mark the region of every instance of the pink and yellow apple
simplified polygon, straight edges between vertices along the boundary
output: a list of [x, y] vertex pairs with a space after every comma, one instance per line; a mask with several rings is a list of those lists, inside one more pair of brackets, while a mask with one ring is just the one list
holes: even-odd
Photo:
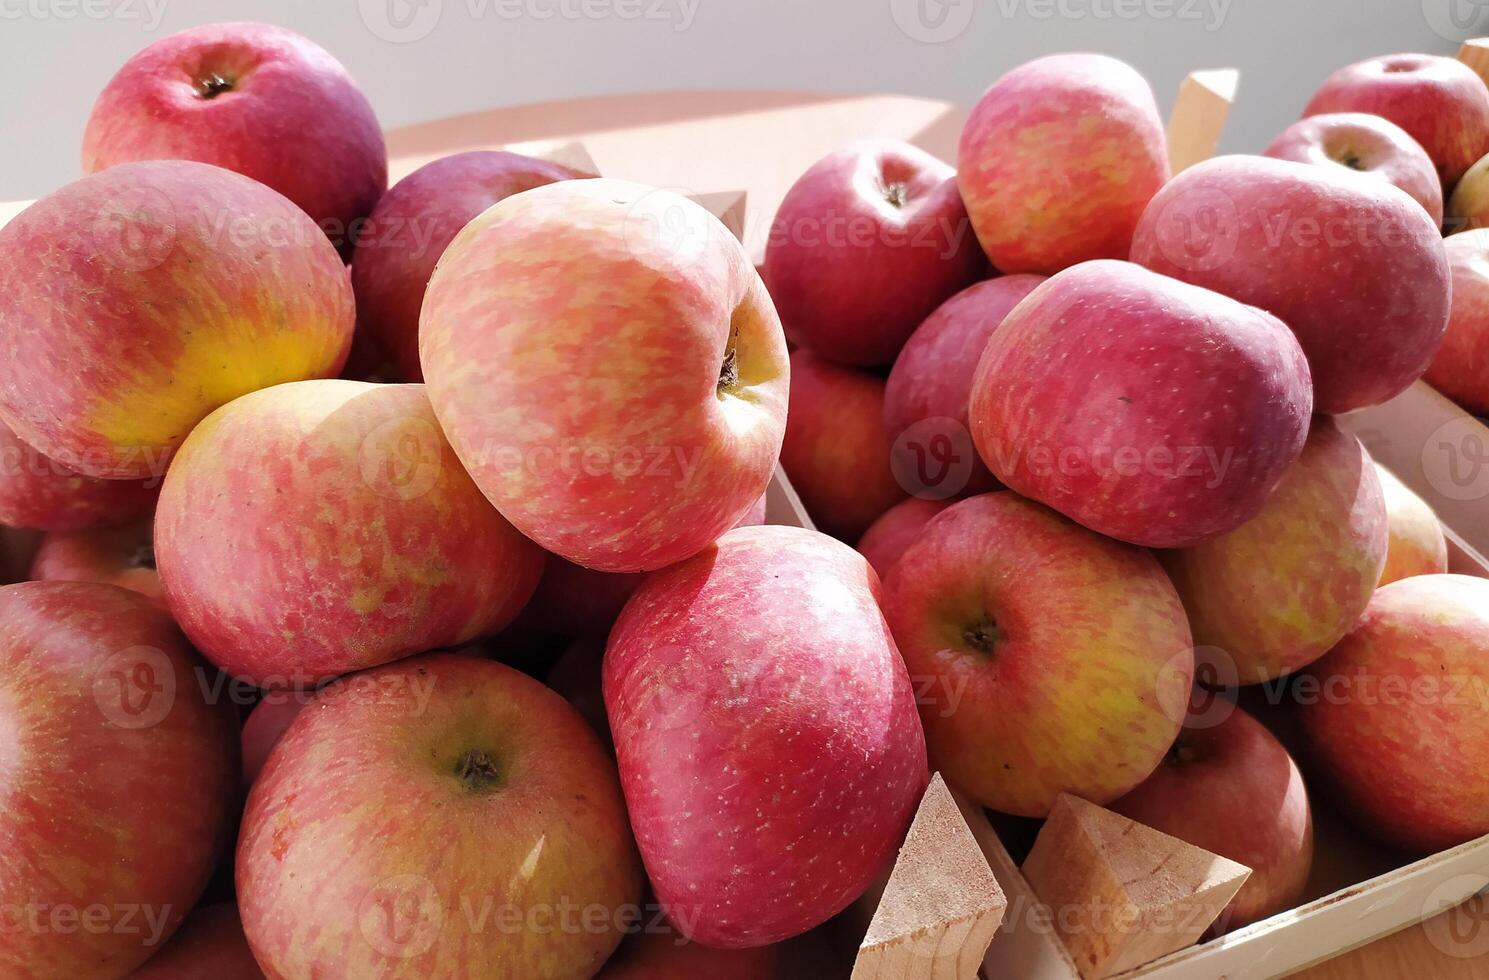
[[791, 341], [835, 362], [861, 366], [889, 366], [909, 336], [940, 302], [987, 273], [986, 265], [970, 228], [952, 167], [913, 145], [893, 140], [860, 142], [830, 155], [811, 167], [789, 190], [773, 221], [762, 271]]
[[891, 570], [884, 588], [884, 612], [916, 686], [932, 767], [982, 805], [1020, 816], [1045, 817], [1061, 792], [1104, 804], [1135, 788], [1158, 766], [1178, 733], [1193, 680], [1194, 662], [1190, 633], [1180, 599], [1155, 559], [1143, 550], [1096, 535], [1040, 505], [1006, 491], [961, 500], [935, 518]]
[[855, 542], [873, 521], [908, 494], [895, 477], [890, 464], [890, 448], [884, 432], [885, 381], [866, 371], [833, 363], [802, 347], [791, 354], [790, 409], [779, 460], [804, 506], [818, 528], [845, 541]]
[[117, 479], [159, 477], [173, 451], [206, 414], [239, 396], [278, 383], [336, 375], [346, 357], [354, 325], [353, 298], [347, 275], [329, 242], [301, 210], [261, 184], [225, 170], [184, 160], [124, 164], [73, 183], [32, 205], [0, 230], [0, 414], [23, 442], [85, 475]]
[[1308, 367], [1297, 340], [1277, 318], [1219, 295], [1123, 262], [1099, 261], [1080, 264], [1049, 279], [1020, 303], [989, 340], [976, 373], [970, 407], [971, 428], [980, 455], [1000, 482], [1103, 534], [1147, 547], [1183, 547], [1228, 532], [1257, 514], [1283, 474], [1302, 452], [1313, 402]]
[[1489, 153], [1485, 154], [1462, 177], [1447, 200], [1445, 222], [1445, 231], [1452, 234], [1489, 227]]
[[805, 933], [845, 908], [861, 894], [902, 842], [927, 781], [925, 748], [909, 677], [880, 611], [878, 581], [864, 557], [825, 535], [799, 528], [767, 526], [736, 529], [697, 556], [650, 576], [628, 603], [609, 638], [604, 665], [604, 695], [632, 826], [659, 902], [682, 936], [712, 947], [747, 949]]
[[1426, 382], [1476, 415], [1489, 415], [1489, 229], [1477, 229], [1452, 235], [1443, 240], [1451, 275], [1451, 306], [1446, 334], [1425, 375]]
[[116, 585], [142, 595], [163, 605], [163, 591], [155, 563], [152, 522], [145, 521], [117, 527], [67, 532], [50, 532], [43, 536], [31, 566], [29, 578], [36, 581], [61, 581], [94, 582]]
[[1221, 935], [1296, 906], [1302, 901], [1312, 864], [1314, 837], [1310, 803], [1300, 771], [1282, 744], [1260, 722], [1233, 705], [1224, 718], [1215, 721], [1206, 710], [1194, 710], [1161, 765], [1138, 787], [1109, 805], [1111, 809], [1140, 823], [1248, 867], [1253, 872], [1210, 929]]
[[435, 412], [455, 451], [481, 490], [518, 529], [551, 552], [599, 571], [635, 572], [665, 567], [700, 551], [737, 522], [763, 494], [774, 470], [785, 428], [790, 373], [784, 338], [770, 298], [739, 241], [702, 206], [671, 193], [621, 181], [597, 179], [556, 182], [507, 198], [467, 225], [444, 254], [428, 288], [420, 324], [421, 360]]
[[237, 399], [202, 422], [182, 447], [168, 474], [157, 511], [154, 546], [169, 607], [198, 648], [230, 674], [267, 686], [307, 687], [335, 675], [493, 634], [512, 621], [531, 595], [542, 571], [542, 554], [491, 507], [462, 468], [440, 431], [422, 386], [326, 380], [280, 386]]
[[247, 943], [236, 906], [230, 902], [199, 907], [189, 916], [167, 946], [129, 976], [127, 980], [264, 980], [264, 974], [257, 964]]
[[357, 223], [371, 212], [387, 186], [387, 157], [382, 132], [370, 104], [342, 65], [324, 49], [299, 34], [271, 24], [242, 22], [202, 25], [159, 39], [132, 57], [108, 83], [93, 107], [83, 141], [83, 170], [90, 174], [121, 163], [165, 159], [194, 160], [238, 172], [278, 191], [309, 215], [347, 254]]
[[231, 833], [238, 764], [233, 715], [227, 703], [208, 703], [197, 673], [205, 667], [163, 610], [127, 590], [101, 584], [46, 582], [0, 587], [0, 780], [6, 805], [0, 809], [0, 848], [7, 870], [0, 878], [0, 972], [8, 976], [109, 980], [129, 973], [165, 942], [200, 896]]
[[1432, 160], [1421, 146], [1404, 130], [1382, 116], [1359, 112], [1345, 112], [1308, 116], [1290, 125], [1263, 152], [1268, 157], [1329, 167], [1338, 166], [1373, 179], [1383, 180], [1401, 189], [1419, 203], [1438, 226], [1443, 223], [1444, 201], [1442, 185]]
[[1413, 576], [1447, 573], [1449, 562], [1447, 543], [1441, 523], [1432, 508], [1389, 470], [1377, 464], [1376, 470], [1384, 495], [1389, 540], [1386, 563], [1379, 582], [1380, 587]]
[[1451, 57], [1409, 53], [1368, 59], [1342, 68], [1329, 75], [1307, 104], [1303, 116], [1343, 112], [1368, 113], [1384, 117], [1411, 135], [1427, 151], [1439, 175], [1443, 193], [1447, 195], [1469, 167], [1489, 151], [1489, 91], [1472, 69]]
[[908, 548], [919, 538], [927, 524], [936, 516], [951, 505], [953, 501], [911, 497], [896, 504], [878, 518], [859, 539], [856, 548], [868, 561], [882, 580], [887, 579], [890, 570]]
[[1301, 723], [1319, 779], [1333, 791], [1340, 808], [1362, 828], [1385, 842], [1420, 854], [1441, 851], [1489, 833], [1489, 715], [1483, 696], [1489, 685], [1489, 580], [1459, 575], [1427, 575], [1402, 580], [1379, 589], [1359, 624], [1336, 648], [1310, 668], [1312, 697], [1300, 707]]
[[418, 340], [419, 318], [426, 287], [442, 254], [463, 227], [499, 200], [537, 186], [584, 175], [562, 165], [509, 152], [479, 150], [448, 156], [423, 166], [398, 182], [383, 196], [356, 237], [352, 263], [352, 282], [357, 301], [358, 331], [365, 331], [388, 355], [403, 381], [422, 382]]
[[237, 851], [236, 890], [249, 945], [267, 974], [278, 977], [520, 977], [526, 980], [564, 980], [593, 976], [618, 945], [640, 894], [642, 878], [613, 764], [585, 722], [556, 693], [511, 668], [483, 659], [444, 653], [375, 668], [316, 700], [291, 723], [250, 792]]
[[[915, 495], [947, 498], [964, 493], [969, 495], [997, 489], [996, 482], [976, 454], [970, 437], [968, 409], [977, 364], [989, 339], [1012, 309], [1045, 279], [1039, 276], [1014, 274], [975, 284], [943, 303], [917, 328], [893, 365], [885, 389], [884, 426], [892, 447], [892, 466], [903, 482], [912, 482]], [[971, 471], [948, 458], [947, 448], [958, 454], [965, 453], [972, 463]]]
[[1243, 685], [1288, 675], [1322, 656], [1353, 628], [1369, 602], [1385, 566], [1388, 543], [1386, 503], [1375, 468], [1363, 446], [1329, 417], [1317, 416], [1300, 459], [1288, 469], [1260, 513], [1236, 529], [1208, 541], [1160, 556], [1185, 604], [1197, 645], [1216, 648], [1234, 664], [1236, 680]]
[[43, 455], [21, 441], [4, 423], [0, 421], [0, 524], [10, 527], [66, 532], [119, 525], [148, 516], [153, 509], [159, 490], [159, 479], [131, 480], [105, 480], [83, 475]]
[[1439, 228], [1415, 200], [1386, 181], [1366, 182], [1343, 170], [1240, 155], [1210, 159], [1179, 174], [1153, 198], [1134, 236], [1131, 260], [1160, 273], [1211, 289], [1274, 314], [1295, 332], [1311, 364], [1317, 411], [1335, 415], [1381, 403], [1399, 394], [1423, 374], [1440, 344], [1448, 319], [1449, 273]]
[[1080, 53], [1043, 56], [1010, 71], [989, 88], [972, 111], [960, 139], [957, 170], [962, 196], [977, 236], [994, 266], [1002, 272], [1052, 274], [1084, 260], [1126, 257], [1138, 219], [1155, 192], [1170, 176], [1164, 132], [1151, 87], [1130, 65], [1104, 55]]

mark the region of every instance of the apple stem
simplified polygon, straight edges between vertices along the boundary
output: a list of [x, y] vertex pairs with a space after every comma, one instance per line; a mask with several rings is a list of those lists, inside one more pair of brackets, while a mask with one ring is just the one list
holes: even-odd
[[197, 80], [196, 86], [199, 97], [205, 100], [210, 100], [221, 94], [232, 90], [234, 83], [217, 73], [210, 73]]
[[499, 782], [499, 774], [495, 764], [488, 753], [473, 749], [461, 756], [456, 765], [455, 772], [458, 779], [474, 792], [483, 793], [495, 788]]
[[722, 391], [731, 390], [736, 387], [739, 381], [739, 373], [737, 351], [732, 345], [726, 352], [719, 375], [718, 389]]
[[908, 193], [908, 186], [903, 182], [891, 182], [884, 187], [884, 194], [887, 201], [896, 208], [904, 207], [907, 203]]

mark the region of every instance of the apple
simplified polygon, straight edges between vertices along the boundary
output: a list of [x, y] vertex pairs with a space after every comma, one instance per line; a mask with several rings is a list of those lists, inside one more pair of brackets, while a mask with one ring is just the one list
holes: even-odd
[[1328, 416], [1318, 416], [1299, 460], [1287, 471], [1259, 514], [1226, 534], [1161, 557], [1188, 611], [1196, 645], [1223, 650], [1240, 684], [1258, 683], [1290, 674], [1322, 656], [1353, 628], [1369, 602], [1386, 563], [1388, 540], [1386, 503], [1375, 468], [1363, 446]]
[[244, 927], [252, 951], [268, 975], [284, 977], [511, 977], [552, 980], [593, 976], [619, 943], [639, 897], [642, 878], [613, 764], [582, 718], [557, 695], [526, 675], [489, 660], [443, 653], [378, 667], [315, 697], [314, 708], [299, 713], [274, 749], [249, 795], [237, 851], [236, 886]]
[[566, 166], [509, 152], [476, 150], [435, 160], [403, 178], [383, 196], [356, 238], [352, 262], [352, 281], [357, 303], [359, 332], [367, 333], [387, 352], [403, 381], [423, 381], [418, 345], [418, 322], [426, 287], [442, 254], [461, 229], [490, 206], [511, 195], [550, 182], [584, 176]]
[[205, 420], [182, 446], [167, 476], [156, 515], [155, 550], [168, 605], [193, 643], [224, 671], [264, 687], [311, 687], [329, 677], [495, 633], [514, 619], [537, 585], [543, 556], [490, 506], [462, 468], [440, 432], [423, 386], [323, 380], [279, 386], [239, 398]]
[[50, 532], [43, 536], [31, 566], [29, 579], [37, 581], [68, 581], [108, 583], [136, 592], [164, 605], [163, 592], [155, 564], [152, 521], [145, 521], [119, 527], [67, 532]]
[[563, 180], [506, 198], [466, 226], [444, 254], [427, 291], [420, 324], [421, 359], [434, 410], [455, 451], [481, 490], [520, 531], [553, 553], [599, 571], [636, 572], [665, 567], [700, 551], [736, 523], [765, 491], [775, 468], [785, 425], [790, 370], [779, 318], [740, 241], [700, 205], [671, 193], [619, 180]]
[[726, 950], [715, 949], [688, 941], [669, 931], [644, 929], [626, 940], [597, 976], [597, 980], [729, 980], [775, 980], [779, 953], [777, 946]]
[[168, 945], [129, 976], [130, 980], [264, 980], [264, 974], [259, 968], [246, 941], [236, 906], [229, 902], [200, 907], [189, 916]]
[[908, 548], [918, 539], [929, 522], [954, 502], [946, 499], [926, 499], [911, 497], [896, 504], [874, 521], [859, 539], [857, 549], [868, 561], [882, 580], [887, 578], [893, 566]]
[[1252, 873], [1211, 928], [1214, 934], [1224, 934], [1296, 906], [1303, 900], [1312, 862], [1314, 837], [1309, 799], [1299, 769], [1282, 744], [1265, 727], [1240, 708], [1231, 706], [1218, 722], [1205, 710], [1193, 710], [1165, 759], [1141, 785], [1109, 805], [1112, 810], [1152, 828], [1250, 868]]
[[270, 24], [242, 22], [204, 25], [173, 34], [147, 46], [124, 65], [99, 95], [84, 131], [83, 172], [94, 173], [122, 163], [166, 159], [194, 160], [238, 172], [278, 191], [305, 212], [347, 253], [359, 222], [369, 214], [387, 187], [387, 155], [381, 129], [370, 104], [342, 65], [324, 49], [295, 32]]
[[1368, 59], [1342, 68], [1329, 75], [1307, 104], [1303, 116], [1343, 112], [1369, 113], [1386, 118], [1407, 132], [1425, 149], [1437, 169], [1444, 194], [1449, 193], [1468, 168], [1489, 151], [1489, 91], [1472, 69], [1450, 57], [1409, 53]]
[[1461, 178], [1448, 199], [1446, 209], [1446, 231], [1455, 234], [1463, 231], [1483, 228], [1489, 225], [1489, 153], [1485, 154]]
[[1379, 582], [1381, 586], [1409, 577], [1447, 572], [1449, 564], [1447, 542], [1440, 522], [1432, 508], [1389, 470], [1377, 464], [1376, 472], [1383, 491], [1389, 539], [1386, 563]]
[[283, 690], [266, 691], [245, 719], [240, 732], [243, 785], [246, 791], [257, 780], [269, 755], [290, 724], [314, 695], [310, 692]]
[[1284, 472], [1301, 454], [1313, 405], [1308, 366], [1296, 339], [1277, 318], [1212, 292], [1121, 262], [1101, 260], [1074, 266], [1042, 284], [1013, 310], [989, 341], [977, 369], [970, 405], [971, 431], [982, 459], [1005, 486], [1046, 504], [1097, 532], [1147, 547], [1184, 547], [1224, 533], [1257, 515]]
[[0, 587], [0, 765], [6, 802], [0, 816], [6, 871], [0, 878], [0, 963], [11, 976], [104, 980], [128, 974], [165, 941], [201, 895], [231, 831], [238, 762], [232, 711], [228, 703], [208, 703], [200, 681], [205, 666], [162, 610], [136, 594], [103, 584], [47, 582]]
[[942, 301], [987, 273], [985, 261], [970, 230], [953, 167], [910, 144], [888, 139], [859, 142], [831, 154], [808, 169], [787, 192], [773, 221], [762, 272], [791, 341], [833, 361], [860, 366], [890, 365], [911, 333]]
[[1489, 713], [1484, 710], [1483, 693], [1489, 681], [1489, 580], [1459, 575], [1427, 575], [1404, 579], [1379, 589], [1357, 627], [1329, 654], [1310, 668], [1311, 696], [1299, 706], [1301, 727], [1307, 738], [1308, 753], [1344, 813], [1383, 842], [1417, 853], [1439, 852], [1489, 833], [1489, 770], [1484, 757], [1489, 745]]
[[1290, 125], [1264, 150], [1264, 155], [1273, 158], [1330, 167], [1337, 166], [1396, 186], [1422, 205], [1437, 226], [1443, 223], [1443, 190], [1434, 164], [1421, 145], [1399, 126], [1381, 116], [1360, 112], [1343, 112], [1308, 116]]
[[1096, 535], [1040, 505], [1003, 490], [957, 502], [934, 519], [892, 568], [884, 587], [884, 613], [915, 684], [932, 767], [982, 805], [1018, 816], [1045, 817], [1060, 793], [1071, 793], [1098, 804], [1109, 803], [1143, 782], [1164, 757], [1179, 731], [1194, 676], [1192, 641], [1181, 601], [1155, 559], [1146, 551]]
[[695, 557], [651, 575], [632, 598], [608, 638], [602, 687], [632, 827], [659, 903], [683, 937], [720, 949], [764, 946], [807, 931], [840, 912], [861, 894], [902, 842], [928, 780], [925, 748], [911, 683], [878, 606], [879, 582], [864, 557], [825, 535], [801, 528], [766, 526], [735, 529]]
[[1489, 229], [1477, 229], [1448, 236], [1444, 242], [1451, 278], [1451, 296], [1449, 320], [1445, 336], [1426, 373], [1425, 380], [1469, 411], [1478, 415], [1489, 415], [1489, 372], [1484, 368], [1489, 362]]
[[175, 448], [207, 413], [241, 395], [279, 383], [335, 375], [346, 357], [353, 329], [353, 299], [348, 277], [324, 234], [291, 202], [255, 181], [216, 167], [181, 160], [123, 164], [75, 182], [30, 206], [0, 230], [0, 414], [22, 442], [88, 476], [125, 479], [159, 476]]
[[[996, 482], [974, 451], [968, 424], [968, 406], [977, 364], [989, 338], [1012, 309], [1041, 283], [1045, 277], [1015, 274], [975, 284], [945, 302], [918, 327], [897, 358], [886, 383], [884, 425], [892, 446], [892, 466], [902, 482], [912, 485], [917, 496], [951, 497], [963, 493], [974, 494], [997, 489]], [[970, 475], [959, 460], [964, 456], [973, 463]]]
[[1179, 174], [1154, 197], [1134, 237], [1131, 259], [1159, 273], [1212, 289], [1276, 315], [1296, 333], [1311, 365], [1317, 411], [1338, 414], [1388, 401], [1422, 376], [1442, 338], [1448, 315], [1448, 268], [1438, 227], [1411, 196], [1384, 181], [1367, 182], [1341, 170], [1251, 156], [1225, 156], [1200, 163]]
[[960, 139], [957, 170], [962, 196], [978, 239], [995, 267], [1002, 272], [1051, 274], [1089, 259], [1125, 258], [1143, 208], [1170, 175], [1164, 131], [1151, 88], [1138, 72], [1124, 62], [1103, 55], [1082, 53], [1045, 56], [1011, 70], [990, 87], [972, 110]]
[[21, 441], [4, 423], [0, 421], [0, 524], [11, 527], [67, 532], [120, 524], [148, 516], [153, 509], [159, 489], [159, 480], [104, 480], [82, 475], [43, 455]]
[[890, 447], [884, 431], [885, 380], [862, 369], [836, 364], [800, 347], [790, 357], [790, 408], [779, 461], [817, 527], [848, 542], [855, 541], [874, 520], [907, 495], [890, 466]]

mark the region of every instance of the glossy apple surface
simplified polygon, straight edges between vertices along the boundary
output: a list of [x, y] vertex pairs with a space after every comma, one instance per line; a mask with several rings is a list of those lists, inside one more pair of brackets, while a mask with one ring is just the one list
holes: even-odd
[[1443, 223], [1444, 195], [1434, 164], [1421, 145], [1400, 127], [1381, 116], [1362, 112], [1345, 112], [1309, 116], [1294, 123], [1281, 133], [1263, 152], [1267, 157], [1325, 166], [1336, 166], [1375, 179], [1383, 180], [1401, 189], [1422, 205], [1437, 226]]
[[1489, 371], [1484, 370], [1489, 361], [1489, 229], [1478, 229], [1448, 236], [1444, 241], [1451, 277], [1451, 296], [1450, 315], [1445, 337], [1424, 377], [1428, 383], [1475, 415], [1489, 416]]
[[8, 527], [67, 532], [97, 527], [110, 527], [136, 520], [152, 512], [159, 491], [160, 477], [151, 477], [144, 480], [106, 480], [82, 475], [43, 455], [21, 441], [4, 423], [0, 421], [0, 523]]
[[1386, 509], [1389, 540], [1386, 563], [1379, 582], [1381, 586], [1413, 576], [1447, 573], [1449, 561], [1448, 547], [1442, 526], [1432, 507], [1385, 467], [1377, 465], [1376, 470], [1383, 492]]

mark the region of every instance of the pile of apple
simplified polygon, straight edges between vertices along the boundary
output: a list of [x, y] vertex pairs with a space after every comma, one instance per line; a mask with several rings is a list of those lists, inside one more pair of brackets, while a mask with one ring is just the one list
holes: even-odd
[[[1429, 370], [1460, 398], [1489, 389], [1486, 238], [1441, 239], [1444, 187], [1472, 224], [1489, 189], [1489, 94], [1469, 69], [1439, 58], [1395, 57], [1341, 72], [1265, 157], [1224, 157], [1171, 177], [1152, 92], [1131, 67], [1093, 54], [1039, 59], [994, 84], [968, 121], [956, 170], [907, 145], [858, 145], [813, 166], [781, 205], [762, 276], [721, 222], [686, 198], [502, 151], [438, 159], [388, 190], [386, 152], [373, 111], [339, 63], [307, 39], [268, 25], [224, 23], [161, 39], [127, 63], [99, 98], [83, 141], [86, 177], [35, 203], [0, 231], [0, 523], [45, 531], [26, 582], [0, 588], [0, 973], [33, 978], [773, 977], [784, 942], [822, 926], [872, 889], [892, 861], [933, 769], [987, 808], [1036, 818], [1073, 792], [1254, 868], [1222, 926], [1232, 928], [1297, 902], [1311, 859], [1311, 813], [1298, 766], [1267, 726], [1203, 696], [1205, 685], [1251, 685], [1296, 717], [1298, 755], [1362, 827], [1393, 845], [1427, 852], [1489, 831], [1489, 607], [1489, 581], [1449, 575], [1437, 519], [1330, 417], [1390, 399]], [[764, 524], [764, 495], [779, 459], [825, 533]]]

